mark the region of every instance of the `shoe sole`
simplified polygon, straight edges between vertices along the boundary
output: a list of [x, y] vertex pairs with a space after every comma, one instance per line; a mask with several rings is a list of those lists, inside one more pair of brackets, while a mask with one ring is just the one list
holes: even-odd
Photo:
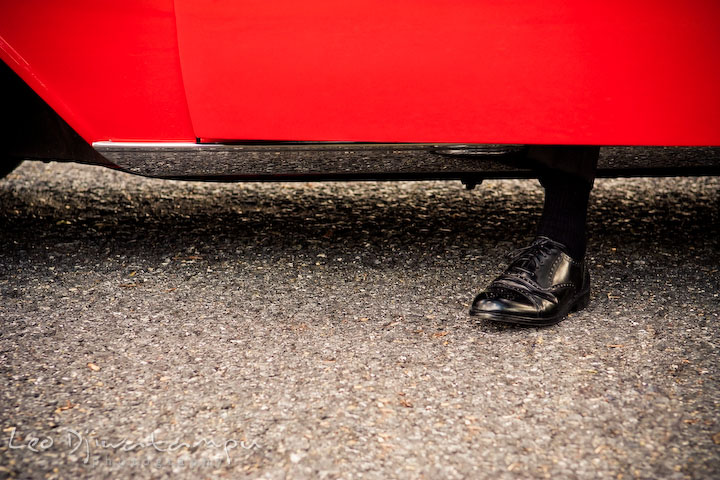
[[553, 316], [547, 318], [541, 319], [534, 317], [526, 317], [520, 316], [470, 310], [469, 315], [494, 322], [525, 326], [548, 326], [556, 324], [561, 321], [570, 313], [582, 310], [588, 306], [590, 299], [590, 292], [589, 290], [580, 294], [570, 302], [569, 307]]

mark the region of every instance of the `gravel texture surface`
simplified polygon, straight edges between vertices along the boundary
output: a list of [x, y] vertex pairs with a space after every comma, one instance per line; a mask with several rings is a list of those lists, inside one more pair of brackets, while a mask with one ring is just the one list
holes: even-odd
[[591, 306], [558, 325], [544, 329], [503, 327], [474, 321], [466, 314], [473, 296], [504, 268], [504, 254], [530, 240], [543, 194], [535, 180], [491, 180], [469, 192], [458, 182], [214, 184], [151, 180], [95, 167], [27, 162], [0, 183], [0, 373], [0, 476], [27, 478], [421, 478], [434, 479], [617, 478], [720, 478], [720, 331], [720, 177], [598, 180], [591, 200], [589, 257], [594, 282]]

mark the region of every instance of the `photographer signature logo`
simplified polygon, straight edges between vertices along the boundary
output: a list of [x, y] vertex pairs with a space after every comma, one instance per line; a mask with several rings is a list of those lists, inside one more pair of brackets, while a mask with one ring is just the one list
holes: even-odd
[[172, 440], [163, 440], [157, 439], [154, 430], [148, 440], [131, 441], [126, 438], [112, 441], [94, 434], [88, 431], [82, 432], [69, 428], [65, 428], [65, 434], [61, 435], [57, 442], [52, 436], [37, 436], [29, 435], [22, 438], [17, 434], [16, 427], [11, 427], [8, 445], [9, 450], [25, 450], [37, 453], [43, 452], [56, 447], [66, 448], [71, 455], [77, 453], [83, 456], [83, 463], [88, 464], [92, 456], [97, 453], [118, 452], [135, 452], [143, 450], [148, 450], [162, 453], [175, 452], [182, 449], [193, 451], [202, 450], [222, 451], [226, 464], [231, 464], [231, 451], [238, 448], [247, 450], [260, 448], [256, 441], [249, 442], [232, 439], [220, 440], [201, 438], [190, 443], [179, 438]]

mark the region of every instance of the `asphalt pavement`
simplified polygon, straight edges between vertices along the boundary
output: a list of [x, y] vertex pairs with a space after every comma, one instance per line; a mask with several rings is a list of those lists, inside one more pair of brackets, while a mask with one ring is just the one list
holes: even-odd
[[720, 177], [599, 179], [591, 199], [589, 259], [593, 281], [591, 306], [553, 327], [513, 328], [475, 321], [466, 314], [473, 296], [503, 269], [505, 253], [531, 240], [543, 195], [535, 180], [492, 180], [469, 192], [458, 182], [199, 183], [145, 179], [98, 167], [27, 162], [0, 183], [0, 436], [0, 476], [23, 478], [329, 478], [524, 479], [528, 478], [703, 479], [720, 478], [720, 294]]

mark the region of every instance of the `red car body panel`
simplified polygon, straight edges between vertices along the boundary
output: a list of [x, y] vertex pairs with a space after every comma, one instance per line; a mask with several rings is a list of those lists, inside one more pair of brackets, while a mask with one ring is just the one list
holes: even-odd
[[116, 2], [83, 0], [3, 2], [0, 18], [0, 56], [87, 141], [229, 141], [252, 140], [638, 145], [720, 145], [720, 3], [714, 0], [574, 2], [555, 0], [441, 2], [437, 0], [384, 2], [369, 0], [296, 2], [163, 0]]
[[173, 0], [151, 0], [118, 2], [86, 0], [51, 1], [29, 0], [18, 2], [0, 0], [0, 54], [3, 60], [88, 142], [103, 140], [168, 141], [195, 141], [186, 101], [178, 55]]

